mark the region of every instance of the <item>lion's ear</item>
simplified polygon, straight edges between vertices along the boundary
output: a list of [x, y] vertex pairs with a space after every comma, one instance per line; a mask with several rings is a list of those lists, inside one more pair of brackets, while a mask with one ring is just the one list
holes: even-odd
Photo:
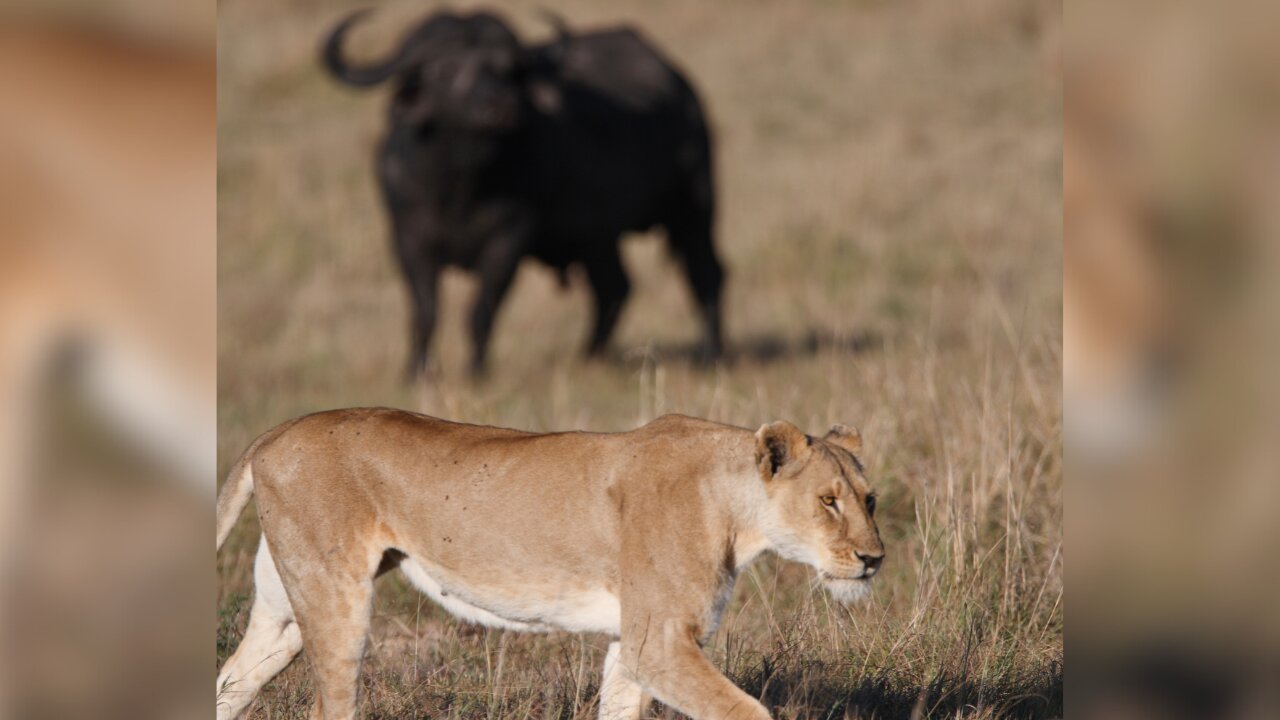
[[809, 450], [810, 439], [795, 426], [785, 421], [777, 421], [763, 426], [756, 432], [756, 461], [762, 476], [767, 480], [773, 478], [782, 467], [803, 457]]
[[841, 424], [834, 424], [823, 439], [838, 445], [857, 455], [862, 451], [862, 440], [860, 432], [857, 428], [852, 427]]

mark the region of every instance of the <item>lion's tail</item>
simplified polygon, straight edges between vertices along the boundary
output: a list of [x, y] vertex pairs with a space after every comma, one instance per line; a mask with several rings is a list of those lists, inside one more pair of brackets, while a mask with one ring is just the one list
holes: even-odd
[[216, 520], [217, 535], [216, 548], [220, 549], [248, 503], [253, 493], [252, 465], [251, 458], [252, 451], [247, 451], [237, 462], [231, 471], [217, 499]]
[[253, 495], [254, 489], [252, 462], [259, 448], [266, 442], [277, 437], [297, 420], [280, 425], [259, 436], [242, 455], [230, 471], [217, 499], [216, 512], [216, 549], [220, 549], [236, 524], [245, 507]]

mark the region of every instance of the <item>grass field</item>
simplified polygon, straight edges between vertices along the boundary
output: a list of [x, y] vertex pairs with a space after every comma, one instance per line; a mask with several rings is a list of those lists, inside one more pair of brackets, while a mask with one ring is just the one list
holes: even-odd
[[[447, 276], [435, 383], [402, 384], [407, 334], [407, 303], [372, 180], [371, 148], [380, 130], [385, 93], [356, 94], [329, 81], [315, 64], [315, 43], [348, 4], [222, 2], [219, 23], [219, 469], [224, 473], [255, 435], [294, 415], [337, 406], [386, 404], [462, 420], [537, 430], [630, 428], [670, 411], [752, 427], [783, 417], [816, 434], [837, 420], [861, 427], [888, 558], [870, 602], [847, 610], [828, 601], [805, 568], [768, 558], [744, 575], [708, 655], [737, 682], [785, 718], [1057, 717], [1062, 715], [1061, 84], [1054, 48], [1061, 6], [1015, 0], [806, 2], [576, 1], [553, 6], [576, 25], [632, 19], [685, 67], [704, 96], [716, 135], [720, 212], [718, 245], [730, 271], [725, 305], [732, 361], [708, 370], [687, 361], [699, 329], [685, 283], [658, 240], [636, 237], [624, 246], [634, 288], [609, 361], [588, 363], [576, 357], [590, 316], [585, 282], [561, 292], [549, 270], [525, 265], [497, 321], [489, 382], [466, 382], [464, 320], [472, 285], [464, 275]], [[530, 636], [466, 627], [390, 576], [383, 579], [362, 687], [370, 717], [591, 717], [607, 638], [564, 634]], [[234, 648], [247, 621], [257, 520], [248, 513], [218, 559], [218, 662]], [[255, 718], [304, 718], [312, 695], [304, 656], [274, 682], [254, 708]], [[396, 2], [356, 33], [352, 52], [369, 58], [389, 47], [423, 4]], [[499, 5], [526, 36], [547, 35], [533, 1]]]

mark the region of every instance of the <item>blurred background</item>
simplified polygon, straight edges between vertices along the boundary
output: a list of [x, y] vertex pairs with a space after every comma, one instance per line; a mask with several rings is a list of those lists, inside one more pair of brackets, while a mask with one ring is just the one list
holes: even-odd
[[[223, 2], [219, 8], [218, 467], [224, 473], [256, 435], [297, 414], [338, 406], [386, 404], [468, 421], [536, 430], [624, 430], [671, 411], [751, 427], [783, 417], [814, 433], [840, 421], [861, 427], [889, 558], [871, 603], [847, 611], [830, 603], [802, 567], [768, 560], [743, 577], [709, 656], [783, 717], [1057, 717], [1062, 715], [1061, 105], [1061, 6], [1053, 2], [811, 2], [488, 2], [529, 42], [552, 37], [538, 7], [548, 5], [576, 29], [631, 22], [680, 66], [701, 94], [714, 134], [719, 205], [717, 247], [729, 273], [724, 301], [728, 361], [708, 370], [688, 357], [700, 327], [685, 281], [660, 239], [637, 236], [623, 245], [633, 288], [608, 359], [589, 362], [578, 357], [592, 307], [581, 277], [562, 290], [554, 273], [531, 261], [523, 265], [496, 321], [487, 382], [468, 381], [466, 318], [475, 280], [457, 271], [446, 275], [434, 351], [441, 365], [433, 380], [404, 384], [409, 304], [375, 183], [373, 152], [385, 122], [389, 89], [358, 92], [334, 82], [317, 63], [319, 40], [356, 4], [329, 2]], [[592, 717], [606, 638], [561, 634], [530, 636], [466, 627], [390, 576], [383, 579], [363, 688], [368, 713], [386, 717]], [[257, 520], [248, 513], [218, 558], [218, 662], [240, 641], [250, 605]], [[386, 2], [350, 33], [349, 56], [362, 61], [382, 58], [436, 3]], [[304, 660], [278, 677], [255, 706], [256, 717], [304, 717], [312, 696]]]

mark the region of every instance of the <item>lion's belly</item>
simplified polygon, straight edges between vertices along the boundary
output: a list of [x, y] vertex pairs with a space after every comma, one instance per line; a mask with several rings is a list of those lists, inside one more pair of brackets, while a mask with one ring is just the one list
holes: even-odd
[[617, 635], [620, 629], [620, 605], [617, 597], [603, 587], [567, 589], [552, 583], [525, 584], [509, 590], [497, 590], [480, 586], [441, 568], [407, 557], [400, 564], [400, 568], [409, 581], [456, 617], [487, 626], [526, 631], [545, 631], [557, 628], [577, 632], [599, 632]]

